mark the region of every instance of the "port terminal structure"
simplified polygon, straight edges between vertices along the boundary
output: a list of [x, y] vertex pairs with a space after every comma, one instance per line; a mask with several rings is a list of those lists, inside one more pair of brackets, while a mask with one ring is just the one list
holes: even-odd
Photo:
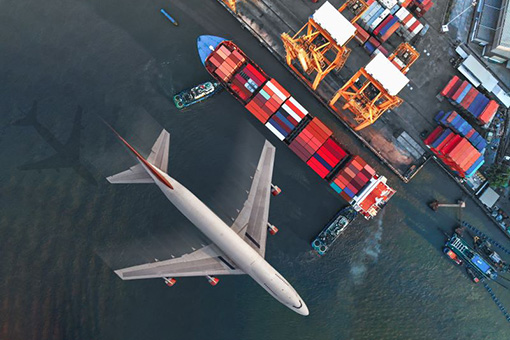
[[[315, 4], [303, 5], [298, 8], [292, 5], [292, 1], [288, 0], [263, 2], [253, 1], [237, 2], [237, 11], [233, 11], [224, 0], [217, 0], [231, 15], [265, 47], [289, 70], [330, 113], [349, 130], [405, 183], [409, 182], [431, 158], [419, 141], [423, 138], [420, 134], [426, 129], [433, 129], [433, 125], [418, 111], [416, 107], [405, 102], [391, 114], [385, 115], [373, 124], [359, 131], [355, 131], [329, 104], [333, 96], [352, 75], [352, 67], [356, 70], [366, 65], [371, 58], [362, 47], [356, 47], [355, 39], [350, 39], [349, 48], [353, 50], [343, 69], [331, 71], [319, 84], [316, 90], [312, 89], [311, 85], [314, 79], [304, 72], [299, 74], [287, 64], [287, 53], [281, 37], [284, 32], [298, 32], [311, 15], [315, 12]], [[356, 17], [361, 11], [357, 12], [352, 6], [347, 5], [343, 14], [348, 20], [354, 22]], [[404, 100], [412, 94], [407, 87], [404, 91]], [[294, 65], [301, 69], [300, 60], [293, 60]], [[353, 114], [346, 110], [340, 109], [344, 115]], [[293, 37], [294, 33], [288, 34]], [[333, 7], [335, 12], [339, 11]]]
[[[337, 11], [328, 1], [322, 6], [309, 18], [307, 23], [296, 33], [292, 37], [287, 33], [282, 33], [281, 37], [286, 51], [286, 61], [288, 66], [304, 81], [315, 91], [320, 83], [331, 71], [341, 69], [345, 64], [352, 50], [345, 45], [355, 36], [356, 28], [353, 24], [369, 7], [363, 0], [349, 0]], [[347, 7], [351, 8], [357, 15], [350, 21], [341, 14]], [[308, 80], [311, 77], [313, 81]]]
[[[381, 53], [377, 54], [366, 66], [362, 68], [346, 83], [337, 91], [329, 103], [330, 107], [345, 120], [347, 120], [354, 130], [358, 131], [374, 123], [386, 111], [397, 107], [402, 104], [403, 100], [396, 95], [409, 83], [409, 79], [405, 76], [411, 65], [419, 58], [419, 54], [409, 43], [405, 42], [398, 46], [396, 50], [387, 58]], [[338, 110], [336, 105], [339, 99], [343, 99], [344, 104], [342, 108], [344, 111]], [[354, 123], [350, 118], [345, 110], [350, 111], [353, 115]]]

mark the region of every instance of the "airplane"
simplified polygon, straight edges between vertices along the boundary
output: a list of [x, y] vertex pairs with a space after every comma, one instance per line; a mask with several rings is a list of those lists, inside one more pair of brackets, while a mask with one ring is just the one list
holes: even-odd
[[122, 280], [129, 280], [155, 278], [163, 278], [168, 286], [174, 285], [177, 277], [192, 277], [201, 276], [206, 277], [211, 285], [215, 285], [219, 282], [215, 275], [235, 275], [246, 274], [250, 276], [273, 297], [287, 307], [297, 313], [305, 316], [309, 314], [308, 308], [296, 291], [265, 259], [267, 232], [274, 234], [278, 230], [268, 222], [270, 196], [278, 194], [281, 190], [271, 183], [275, 153], [275, 147], [266, 141], [263, 148], [247, 199], [238, 216], [230, 227], [212, 211], [198, 198], [178, 181], [168, 175], [168, 158], [170, 142], [170, 135], [166, 130], [162, 131], [152, 148], [149, 156], [146, 160], [124, 139], [111, 127], [114, 133], [136, 158], [137, 164], [127, 170], [106, 178], [112, 184], [155, 183], [171, 203], [203, 233], [213, 242], [180, 257], [114, 270]]
[[61, 143], [52, 133], [37, 120], [37, 112], [38, 108], [37, 101], [33, 101], [31, 108], [25, 117], [13, 122], [13, 125], [24, 126], [33, 126], [39, 134], [57, 153], [54, 155], [42, 160], [25, 164], [19, 167], [20, 170], [35, 170], [50, 169], [71, 168], [91, 184], [97, 185], [96, 180], [89, 170], [80, 163], [80, 154], [81, 124], [82, 108], [78, 106], [74, 119], [73, 127], [70, 135], [68, 139], [65, 143]]

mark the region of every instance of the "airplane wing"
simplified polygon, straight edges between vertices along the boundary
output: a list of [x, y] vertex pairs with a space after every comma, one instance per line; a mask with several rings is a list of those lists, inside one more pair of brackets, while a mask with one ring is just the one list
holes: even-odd
[[248, 198], [244, 204], [243, 208], [232, 226], [233, 230], [237, 232], [244, 240], [262, 256], [265, 255], [267, 232], [267, 228], [271, 190], [271, 184], [274, 161], [275, 153], [275, 147], [266, 141], [255, 173], [249, 193]]
[[116, 270], [115, 272], [121, 279], [126, 280], [169, 277], [181, 277], [204, 276], [209, 275], [213, 276], [220, 275], [237, 275], [245, 273], [236, 267], [234, 263], [215, 246], [211, 244], [203, 247], [193, 252], [177, 258], [140, 265]]

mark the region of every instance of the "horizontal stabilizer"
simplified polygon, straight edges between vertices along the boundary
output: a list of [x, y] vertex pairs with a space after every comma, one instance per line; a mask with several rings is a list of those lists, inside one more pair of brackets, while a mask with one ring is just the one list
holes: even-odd
[[110, 176], [106, 178], [110, 183], [115, 184], [138, 184], [155, 183], [151, 177], [143, 167], [142, 164], [137, 164], [127, 170], [114, 175]]

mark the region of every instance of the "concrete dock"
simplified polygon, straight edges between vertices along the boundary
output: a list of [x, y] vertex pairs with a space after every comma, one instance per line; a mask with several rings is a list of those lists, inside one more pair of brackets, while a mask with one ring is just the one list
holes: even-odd
[[[436, 125], [433, 118], [439, 110], [452, 110], [451, 105], [445, 101], [441, 102], [435, 97], [455, 71], [448, 60], [455, 55], [453, 42], [439, 31], [445, 4], [437, 3], [421, 21], [430, 25], [429, 31], [414, 44], [421, 56], [411, 68], [407, 75], [410, 80], [409, 85], [398, 94], [405, 102], [392, 111], [387, 111], [373, 124], [360, 131], [354, 131], [347, 121], [341, 118], [327, 105], [334, 93], [362, 67], [370, 61], [371, 57], [353, 38], [347, 45], [352, 51], [344, 67], [338, 71], [329, 73], [314, 92], [300, 77], [296, 75], [328, 110], [383, 161], [399, 177], [406, 183], [418, 172], [429, 159], [429, 154], [421, 141], [423, 135], [433, 130]], [[271, 1], [237, 1], [237, 13], [232, 12], [221, 0], [217, 1], [227, 8], [264, 46], [266, 46], [278, 60], [285, 65], [285, 51], [280, 35], [285, 32], [293, 36], [307, 21], [309, 16], [322, 5], [323, 1], [316, 3], [304, 0], [297, 2], [291, 0]], [[395, 34], [383, 46], [391, 53], [404, 39]], [[331, 3], [338, 9], [344, 1], [332, 0]], [[418, 146], [419, 152], [410, 145]], [[337, 108], [341, 111], [341, 105], [337, 104]], [[346, 112], [346, 116], [351, 114]]]

